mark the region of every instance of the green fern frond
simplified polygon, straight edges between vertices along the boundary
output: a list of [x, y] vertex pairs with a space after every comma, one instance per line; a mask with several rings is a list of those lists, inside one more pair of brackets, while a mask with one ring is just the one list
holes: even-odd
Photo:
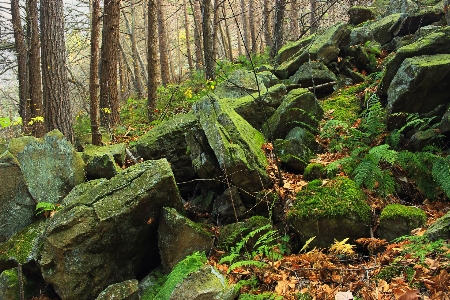
[[382, 175], [382, 171], [376, 163], [370, 159], [364, 159], [355, 169], [353, 173], [354, 179], [358, 186], [364, 186], [370, 190], [373, 190], [377, 184], [377, 178], [380, 178]]
[[440, 157], [436, 159], [433, 165], [432, 171], [432, 175], [442, 189], [448, 198], [449, 196], [450, 198], [450, 156], [445, 157], [447, 158], [442, 158]]
[[398, 153], [395, 150], [389, 149], [391, 147], [387, 144], [383, 144], [378, 146], [377, 146], [370, 149], [368, 155], [369, 156], [371, 160], [373, 160], [375, 164], [377, 164], [381, 161], [387, 162], [391, 165], [393, 165], [397, 160]]
[[261, 261], [251, 260], [242, 260], [237, 262], [236, 262], [231, 265], [230, 266], [227, 272], [228, 273], [232, 272], [234, 269], [244, 267], [254, 267], [259, 269], [267, 266], [267, 263]]

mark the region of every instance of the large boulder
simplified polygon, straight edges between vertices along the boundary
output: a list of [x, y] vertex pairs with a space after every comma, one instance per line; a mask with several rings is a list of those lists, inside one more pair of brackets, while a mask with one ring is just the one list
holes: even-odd
[[261, 147], [265, 141], [263, 135], [252, 126], [232, 109], [229, 105], [225, 105], [211, 95], [205, 97], [194, 104], [193, 109], [199, 120], [200, 124], [213, 151], [224, 176], [227, 176], [230, 183], [243, 190], [243, 197], [248, 197], [271, 185], [271, 183], [266, 172], [267, 161]]
[[378, 231], [380, 238], [387, 241], [391, 241], [396, 238], [406, 235], [410, 234], [412, 230], [425, 225], [426, 219], [426, 215], [424, 211], [419, 208], [414, 207], [410, 207], [399, 204], [390, 204], [385, 207], [382, 211], [380, 215], [380, 223]]
[[7, 151], [0, 155], [0, 178], [2, 178], [0, 193], [0, 225], [0, 243], [5, 241], [15, 233], [21, 229], [32, 223], [35, 218], [35, 209], [36, 203], [30, 195], [28, 189], [24, 176], [20, 168], [19, 163], [15, 157]]
[[226, 224], [233, 223], [242, 218], [246, 210], [242, 201], [238, 189], [233, 186], [224, 191], [224, 193], [215, 199], [213, 204], [212, 215], [213, 220], [217, 220], [221, 224]]
[[[420, 56], [406, 59], [401, 65], [392, 81], [388, 90], [387, 108], [388, 116], [387, 123], [389, 131], [402, 126], [406, 123], [407, 114], [417, 113], [422, 114], [430, 113], [440, 106], [449, 104], [450, 99], [450, 95], [448, 91], [450, 90], [450, 54], [439, 54], [435, 55]], [[444, 111], [440, 114], [437, 118], [442, 118]]]
[[127, 280], [123, 282], [113, 284], [109, 286], [103, 291], [99, 295], [96, 300], [139, 300], [139, 289], [138, 282], [135, 278], [130, 280]]
[[135, 146], [137, 154], [145, 160], [150, 160], [166, 158], [170, 163], [177, 182], [191, 182], [187, 184], [180, 185], [180, 191], [183, 196], [188, 196], [195, 188], [196, 184], [193, 180], [197, 178], [191, 160], [188, 150], [188, 146], [185, 139], [185, 135], [186, 131], [194, 127], [199, 126], [196, 116], [191, 113], [186, 114], [179, 114], [168, 120], [156, 126], [137, 141]]
[[293, 57], [297, 52], [301, 50], [305, 47], [312, 42], [315, 37], [315, 35], [313, 34], [306, 37], [304, 37], [298, 40], [293, 42], [289, 42], [281, 47], [279, 51], [278, 52], [276, 59], [278, 64], [281, 64], [287, 61]]
[[441, 239], [447, 240], [450, 239], [450, 212], [447, 212], [445, 215], [437, 220], [426, 230], [425, 235], [429, 240], [434, 241]]
[[197, 251], [207, 253], [211, 250], [213, 243], [213, 237], [211, 233], [207, 231], [199, 224], [197, 224], [178, 213], [175, 209], [165, 207], [162, 209], [158, 232], [158, 242], [161, 259], [161, 263], [164, 269], [167, 274], [171, 272], [174, 266], [188, 256]]
[[444, 54], [450, 53], [450, 25], [423, 37], [408, 45], [402, 47], [396, 52], [394, 57], [386, 63], [385, 73], [380, 86], [379, 94], [385, 96], [395, 75], [396, 75], [398, 70], [405, 59], [423, 55]]
[[298, 194], [296, 201], [288, 214], [289, 221], [302, 244], [312, 237], [317, 237], [311, 242], [310, 247], [329, 247], [336, 240], [340, 241], [346, 238], [350, 238], [349, 243], [353, 243], [357, 238], [366, 238], [370, 237], [371, 209], [365, 201], [365, 195], [360, 188], [356, 186], [355, 182], [345, 177], [338, 177], [320, 186], [316, 186], [314, 181], [310, 183], [306, 189], [301, 190]]
[[182, 212], [182, 201], [170, 165], [166, 159], [155, 161], [147, 161], [128, 168], [111, 179], [93, 187], [58, 211], [50, 220], [42, 247], [40, 263], [43, 279], [54, 287], [62, 299], [93, 299], [110, 284], [140, 277], [158, 264], [157, 231], [161, 207], [173, 207]]
[[[329, 70], [327, 66], [320, 62], [316, 61], [311, 61], [313, 62], [306, 63], [301, 66], [294, 75], [289, 78], [290, 82], [293, 84], [299, 84], [303, 88], [307, 88], [337, 81], [337, 78], [335, 74]], [[319, 90], [321, 91], [316, 93], [322, 96], [330, 94], [334, 91], [333, 85], [329, 85]]]
[[376, 15], [374, 8], [362, 6], [353, 6], [348, 10], [349, 20], [349, 24], [356, 25], [358, 25], [367, 21], [373, 19], [377, 16]]
[[444, 17], [444, 9], [436, 7], [430, 7], [432, 8], [427, 8], [423, 10], [417, 11], [413, 13], [408, 14], [408, 15], [403, 22], [400, 27], [397, 34], [401, 36], [414, 33], [421, 27], [427, 26], [439, 21]]
[[70, 191], [75, 186], [83, 182], [85, 178], [84, 171], [85, 166], [81, 157], [75, 150], [71, 143], [66, 140], [62, 133], [57, 130], [53, 130], [45, 135], [42, 139], [38, 139], [31, 137], [15, 139], [11, 140], [9, 148], [11, 153], [16, 156], [28, 187], [29, 193], [36, 202], [40, 202], [59, 203]]
[[406, 17], [406, 14], [399, 13], [393, 14], [372, 22], [362, 25], [364, 26], [357, 27], [352, 30], [350, 34], [350, 41], [349, 46], [353, 45], [362, 44], [370, 40], [373, 40], [383, 45], [391, 41], [399, 29], [403, 21]]
[[323, 110], [313, 94], [306, 89], [295, 89], [290, 91], [276, 111], [262, 128], [265, 135], [269, 140], [276, 139], [284, 139], [289, 132], [295, 127], [301, 127], [314, 132], [317, 130], [318, 123], [321, 119], [323, 114]]

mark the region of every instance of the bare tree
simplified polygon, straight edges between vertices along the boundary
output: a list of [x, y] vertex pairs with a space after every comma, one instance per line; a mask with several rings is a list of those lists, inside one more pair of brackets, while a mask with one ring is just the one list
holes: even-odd
[[170, 68], [169, 63], [168, 48], [166, 32], [164, 14], [161, 3], [162, 0], [156, 0], [157, 8], [158, 32], [158, 36], [160, 59], [160, 67], [162, 84], [165, 86], [170, 82], [170, 72], [169, 74]]
[[45, 119], [47, 131], [57, 129], [61, 131], [69, 141], [73, 142], [72, 111], [69, 96], [68, 79], [66, 65], [66, 55], [64, 33], [64, 25], [63, 0], [41, 0], [40, 5], [41, 43], [43, 95], [45, 111]]
[[317, 0], [310, 0], [310, 8], [311, 12], [310, 25], [310, 32], [311, 34], [316, 32], [319, 26], [318, 21], [316, 14], [317, 6]]
[[215, 80], [215, 68], [214, 45], [214, 38], [213, 27], [211, 23], [211, 18], [213, 13], [212, 10], [212, 5], [211, 0], [202, 0], [202, 20], [203, 42], [204, 49], [205, 71], [205, 75], [206, 79]]
[[148, 63], [148, 97], [147, 108], [148, 120], [152, 122], [155, 118], [155, 113], [157, 97], [157, 84], [158, 86], [157, 77], [157, 23], [157, 0], [148, 0], [148, 51], [147, 55]]
[[189, 68], [190, 72], [192, 72], [194, 67], [193, 65], [190, 40], [189, 21], [188, 18], [187, 4], [185, 0], [183, 4], [184, 16], [184, 22], [185, 30], [186, 42], [187, 56]]
[[89, 87], [90, 93], [90, 116], [91, 122], [92, 144], [95, 145], [102, 145], [102, 136], [99, 131], [100, 123], [100, 119], [99, 110], [100, 106], [99, 99], [99, 78], [98, 74], [99, 68], [99, 52], [100, 26], [101, 28], [100, 19], [101, 15], [100, 0], [93, 0], [92, 5], [91, 28], [91, 47], [90, 54], [91, 52], [90, 63], [90, 83]]
[[284, 17], [286, 5], [286, 0], [276, 0], [275, 13], [274, 34], [273, 43], [271, 49], [270, 55], [273, 59], [275, 57], [279, 49], [281, 48], [283, 40], [284, 30]]

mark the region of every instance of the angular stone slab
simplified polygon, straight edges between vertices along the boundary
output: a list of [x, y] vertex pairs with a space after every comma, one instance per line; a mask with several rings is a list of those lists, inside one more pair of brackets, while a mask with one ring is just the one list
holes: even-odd
[[96, 299], [97, 300], [139, 300], [139, 294], [138, 296], [139, 289], [138, 282], [135, 278], [131, 280], [127, 280], [123, 282], [113, 284], [109, 286], [103, 291], [100, 294]]
[[139, 277], [147, 272], [158, 263], [157, 230], [161, 208], [165, 206], [183, 210], [182, 203], [170, 165], [166, 159], [147, 161], [128, 168], [110, 180], [99, 184], [73, 200], [54, 215], [50, 220], [42, 248], [40, 263], [43, 279], [52, 285], [61, 298], [69, 300], [93, 299], [110, 284]]

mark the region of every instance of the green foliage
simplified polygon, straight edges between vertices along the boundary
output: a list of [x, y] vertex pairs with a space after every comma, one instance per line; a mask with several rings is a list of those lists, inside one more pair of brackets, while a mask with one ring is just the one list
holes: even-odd
[[426, 215], [424, 211], [418, 208], [399, 204], [390, 204], [385, 207], [381, 213], [380, 217], [380, 221], [386, 218], [400, 218], [408, 220], [419, 220], [422, 225], [424, 225], [426, 221]]
[[431, 241], [425, 236], [404, 236], [394, 240], [394, 242], [409, 241], [403, 247], [402, 255], [407, 255], [413, 258], [418, 258], [422, 264], [423, 262], [424, 264], [426, 256], [433, 256], [442, 255], [447, 258], [450, 258], [450, 253], [449, 251], [450, 245], [449, 241], [441, 239], [435, 241]]
[[296, 295], [296, 299], [299, 300], [313, 300], [313, 297], [307, 292], [303, 293], [299, 293]]
[[239, 56], [236, 63], [244, 67], [245, 69], [253, 71], [257, 68], [264, 65], [269, 65], [271, 62], [269, 55], [268, 49], [265, 49], [265, 52], [262, 54], [251, 54], [251, 59], [249, 59], [244, 55]]
[[36, 206], [36, 215], [43, 214], [47, 216], [48, 213], [59, 210], [61, 208], [59, 204], [55, 204], [47, 202], [38, 202]]
[[239, 297], [240, 300], [282, 300], [283, 298], [283, 297], [274, 293], [266, 292], [259, 294], [241, 294]]
[[443, 158], [436, 155], [432, 169], [432, 175], [433, 177], [442, 189], [448, 198], [449, 196], [450, 198], [450, 156], [445, 157], [447, 158]]
[[144, 291], [143, 300], [150, 300], [157, 299], [164, 300], [169, 299], [175, 287], [185, 278], [190, 274], [198, 270], [206, 263], [207, 259], [204, 253], [196, 252], [188, 256], [183, 260], [178, 263], [164, 281], [164, 278], [165, 277], [161, 277], [160, 282], [165, 281], [162, 285], [151, 285]]
[[18, 119], [12, 120], [11, 118], [7, 117], [0, 117], [0, 128], [4, 128], [14, 126], [22, 125], [22, 118], [20, 117], [16, 118]]

